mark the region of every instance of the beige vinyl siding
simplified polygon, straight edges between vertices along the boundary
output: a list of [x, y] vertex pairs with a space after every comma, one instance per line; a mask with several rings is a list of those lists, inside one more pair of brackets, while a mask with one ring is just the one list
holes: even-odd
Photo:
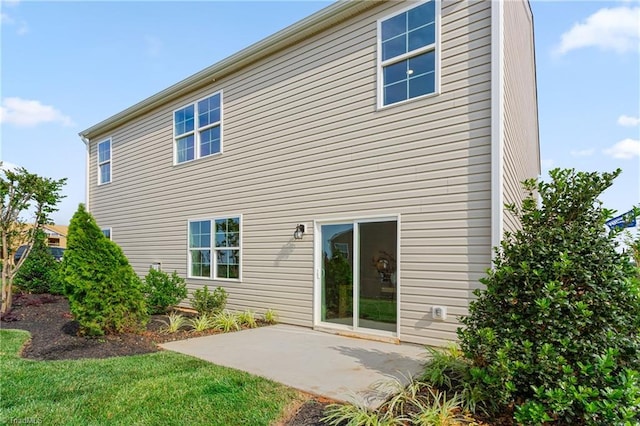
[[[405, 7], [407, 3], [389, 2], [375, 7], [305, 41], [263, 59], [234, 74], [157, 109], [91, 141], [90, 208], [99, 224], [108, 224], [138, 274], [144, 275], [152, 262], [161, 262], [164, 270], [187, 276], [187, 220], [242, 214], [242, 282], [188, 279], [191, 292], [203, 285], [224, 287], [229, 293], [229, 309], [277, 310], [283, 323], [313, 326], [314, 240], [313, 222], [337, 218], [384, 217], [400, 214], [400, 337], [402, 341], [438, 345], [455, 338], [459, 316], [467, 314], [468, 300], [490, 262], [490, 2], [442, 2], [441, 94], [376, 111], [377, 20]], [[223, 90], [223, 154], [173, 166], [172, 111], [218, 90]], [[112, 138], [113, 176], [111, 184], [96, 187], [95, 142], [108, 136]], [[445, 323], [431, 320], [431, 305], [447, 305], [449, 317]], [[293, 232], [297, 223], [308, 224], [304, 239], [293, 241]]]
[[[537, 114], [536, 82], [535, 71], [533, 29], [532, 17], [527, 0], [517, 0], [504, 3], [504, 122], [504, 203], [520, 205], [526, 194], [520, 183], [526, 179], [539, 177], [540, 173], [539, 146]], [[518, 220], [507, 210], [504, 216], [504, 231], [514, 231], [519, 228]]]

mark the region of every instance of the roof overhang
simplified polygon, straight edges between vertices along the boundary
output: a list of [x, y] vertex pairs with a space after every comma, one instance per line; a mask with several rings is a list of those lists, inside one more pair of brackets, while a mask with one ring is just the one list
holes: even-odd
[[290, 26], [242, 50], [142, 101], [85, 130], [79, 133], [85, 144], [91, 139], [107, 132], [152, 110], [172, 100], [189, 93], [223, 78], [266, 57], [293, 45], [335, 25], [374, 7], [387, 0], [341, 0]]

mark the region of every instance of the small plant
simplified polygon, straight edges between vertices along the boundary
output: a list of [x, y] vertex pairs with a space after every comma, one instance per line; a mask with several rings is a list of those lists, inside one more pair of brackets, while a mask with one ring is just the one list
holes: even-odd
[[457, 387], [468, 378], [470, 365], [468, 361], [464, 358], [464, 354], [457, 344], [451, 344], [445, 348], [438, 348], [428, 347], [426, 348], [429, 353], [429, 359], [426, 364], [421, 379], [435, 387], [442, 390], [451, 390]]
[[462, 405], [463, 401], [460, 395], [456, 394], [451, 398], [447, 398], [446, 392], [429, 389], [430, 394], [428, 398], [419, 400], [415, 400], [419, 411], [411, 416], [411, 420], [414, 425], [421, 426], [455, 426], [464, 424], [468, 424], [471, 419], [462, 413]]
[[339, 426], [343, 425], [352, 426], [392, 426], [404, 424], [404, 418], [395, 417], [388, 413], [380, 413], [370, 409], [364, 405], [342, 404], [332, 404], [326, 407], [326, 415], [320, 420], [331, 426]]
[[237, 319], [238, 323], [242, 326], [245, 326], [249, 328], [256, 328], [257, 326], [257, 321], [256, 321], [254, 312], [250, 310], [247, 310], [237, 315]]
[[190, 320], [189, 322], [191, 326], [195, 332], [201, 332], [205, 331], [214, 327], [215, 323], [213, 318], [206, 314], [202, 314], [197, 317]]
[[272, 309], [268, 309], [264, 314], [263, 319], [264, 317], [264, 321], [268, 324], [276, 324], [278, 320], [278, 314]]
[[408, 385], [404, 385], [399, 379], [395, 378], [391, 380], [380, 382], [374, 385], [374, 389], [386, 395], [391, 395], [384, 404], [380, 405], [380, 410], [399, 415], [405, 412], [406, 407], [412, 405], [416, 405], [416, 400], [422, 388], [428, 387], [425, 383], [420, 382], [409, 376]]
[[178, 331], [187, 324], [187, 319], [183, 315], [173, 312], [168, 315], [168, 322], [165, 322], [166, 326], [163, 331], [167, 333], [174, 333]]
[[227, 298], [228, 296], [226, 291], [221, 287], [217, 287], [213, 292], [209, 292], [208, 287], [204, 286], [203, 288], [195, 291], [193, 296], [192, 303], [193, 308], [200, 314], [206, 314], [213, 315], [222, 311], [226, 305]]
[[240, 326], [237, 316], [233, 313], [225, 310], [216, 314], [213, 320], [214, 327], [225, 332], [236, 331], [240, 330]]
[[179, 276], [175, 271], [170, 275], [162, 271], [151, 268], [144, 279], [143, 290], [149, 314], [161, 314], [166, 312], [169, 307], [177, 305], [182, 300], [187, 297], [187, 290], [185, 280]]

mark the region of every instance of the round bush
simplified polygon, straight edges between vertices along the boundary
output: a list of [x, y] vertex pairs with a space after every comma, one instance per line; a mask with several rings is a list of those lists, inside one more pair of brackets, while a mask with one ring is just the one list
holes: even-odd
[[640, 286], [637, 273], [628, 256], [616, 250], [615, 231], [608, 231], [604, 224], [611, 213], [603, 208], [597, 197], [609, 186], [620, 172], [598, 174], [556, 169], [550, 172], [552, 180], [548, 183], [531, 180], [524, 182], [529, 195], [520, 209], [509, 205], [510, 210], [520, 218], [522, 229], [506, 236], [494, 261], [494, 267], [482, 281], [486, 288], [476, 292], [478, 299], [470, 305], [470, 315], [462, 321], [467, 327], [459, 330], [462, 348], [473, 363], [472, 376], [498, 408], [515, 404], [515, 416], [518, 423], [533, 424], [552, 422], [567, 424], [619, 424], [638, 421], [640, 409]]

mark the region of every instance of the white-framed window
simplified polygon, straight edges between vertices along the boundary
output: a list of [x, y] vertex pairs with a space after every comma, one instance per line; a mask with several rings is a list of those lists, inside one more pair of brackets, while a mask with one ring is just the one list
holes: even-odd
[[111, 182], [111, 138], [101, 142], [98, 145], [97, 161], [98, 165], [98, 185], [106, 184]]
[[222, 152], [222, 91], [220, 91], [174, 111], [173, 115], [175, 163], [179, 164]]
[[108, 228], [102, 228], [101, 231], [105, 237], [106, 237], [110, 240], [112, 240], [112, 228], [110, 227], [106, 227]]
[[188, 277], [193, 278], [205, 278], [237, 281], [241, 280], [241, 215], [193, 220], [188, 220]]
[[429, 0], [406, 9], [378, 21], [378, 98], [379, 108], [436, 93], [438, 89], [438, 44], [439, 0]]

